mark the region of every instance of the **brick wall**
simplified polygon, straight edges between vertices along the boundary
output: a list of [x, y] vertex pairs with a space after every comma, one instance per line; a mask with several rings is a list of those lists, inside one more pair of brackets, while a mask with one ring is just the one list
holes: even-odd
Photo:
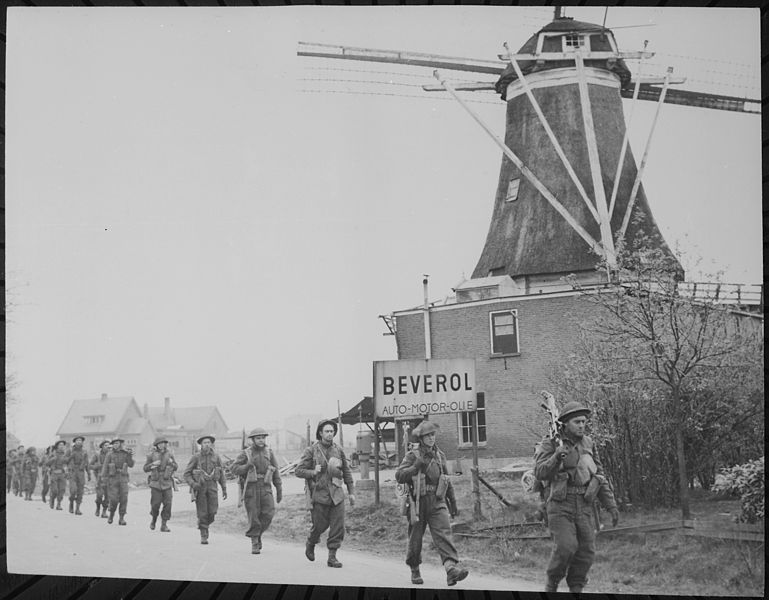
[[[430, 314], [432, 358], [476, 358], [476, 389], [485, 393], [487, 434], [487, 443], [479, 449], [479, 458], [484, 462], [497, 464], [503, 459], [531, 456], [536, 442], [547, 432], [547, 423], [544, 411], [540, 407], [540, 391], [551, 387], [550, 377], [572, 350], [578, 332], [577, 323], [586, 318], [593, 307], [575, 295], [541, 295], [497, 300], [493, 302], [474, 302], [433, 309]], [[489, 312], [516, 308], [518, 315], [520, 355], [516, 356], [491, 357]], [[397, 325], [396, 334], [399, 359], [424, 359], [424, 333], [423, 314], [396, 314]], [[457, 415], [435, 415], [430, 418], [440, 425], [441, 431], [438, 443], [450, 459], [462, 458], [466, 465], [471, 458], [471, 448], [458, 446]]]

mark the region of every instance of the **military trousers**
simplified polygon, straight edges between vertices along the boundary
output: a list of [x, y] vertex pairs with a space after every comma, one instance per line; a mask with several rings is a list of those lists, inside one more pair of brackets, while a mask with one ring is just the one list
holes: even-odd
[[275, 513], [275, 505], [271, 484], [261, 481], [256, 481], [248, 482], [244, 491], [244, 501], [249, 521], [249, 527], [245, 534], [247, 537], [258, 538], [269, 528]]
[[31, 496], [35, 489], [38, 475], [36, 471], [28, 473], [24, 475], [23, 485], [23, 489], [25, 493]]
[[97, 508], [108, 508], [108, 496], [106, 484], [106, 478], [102, 478], [97, 476], [95, 479], [95, 490], [96, 498], [95, 502]]
[[218, 493], [217, 486], [204, 483], [201, 489], [197, 491], [196, 500], [196, 507], [199, 529], [207, 529], [210, 524], [214, 522], [215, 516], [218, 510]]
[[338, 504], [322, 504], [314, 501], [311, 513], [312, 525], [307, 543], [314, 545], [318, 543], [322, 534], [328, 529], [327, 547], [329, 550], [338, 549], [341, 545], [344, 538], [344, 523], [345, 509], [344, 500]]
[[59, 502], [63, 499], [67, 482], [66, 474], [62, 473], [53, 473], [50, 477], [50, 505], [53, 506], [55, 501]]
[[10, 493], [12, 489], [13, 476], [13, 472], [12, 468], [7, 468], [6, 475], [6, 493]]
[[419, 515], [419, 521], [413, 524], [409, 523], [408, 530], [408, 545], [406, 559], [406, 564], [412, 567], [417, 567], [422, 561], [421, 556], [423, 540], [425, 530], [429, 526], [432, 539], [441, 558], [442, 563], [448, 561], [459, 562], [458, 554], [451, 535], [450, 517], [445, 500], [438, 500], [433, 492], [420, 498]]
[[126, 476], [124, 480], [122, 477], [113, 477], [108, 479], [107, 485], [109, 504], [109, 510], [112, 514], [117, 510], [121, 516], [126, 514], [128, 497], [128, 477]]
[[69, 499], [74, 501], [79, 504], [82, 500], [84, 491], [86, 476], [85, 471], [74, 471], [69, 473]]
[[49, 491], [50, 485], [49, 480], [49, 476], [48, 472], [42, 473], [42, 486], [41, 495], [43, 499], [47, 496]]
[[162, 521], [166, 521], [170, 520], [171, 516], [173, 493], [173, 488], [162, 489], [151, 487], [150, 507], [151, 509], [150, 513], [153, 518], [157, 518], [159, 514]]
[[592, 505], [584, 500], [584, 494], [567, 494], [565, 501], [548, 501], [547, 511], [549, 528], [554, 545], [546, 572], [549, 584], [556, 585], [565, 577], [568, 587], [584, 587], [587, 582], [587, 574], [592, 564], [595, 553], [595, 524]]
[[13, 474], [12, 485], [14, 495], [20, 495], [22, 490], [21, 475], [14, 467]]

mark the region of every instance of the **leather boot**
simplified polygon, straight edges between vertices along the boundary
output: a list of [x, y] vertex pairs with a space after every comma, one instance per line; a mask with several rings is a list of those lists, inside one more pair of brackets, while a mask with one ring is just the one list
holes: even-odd
[[583, 589], [583, 585], [576, 585], [568, 587], [571, 593], [578, 594], [582, 593]]
[[306, 544], [305, 552], [305, 556], [306, 556], [308, 560], [313, 561], [315, 560], [315, 556], [314, 549], [315, 545], [310, 543], [309, 540]]
[[41, 498], [42, 502], [46, 503], [46, 499], [45, 495], [42, 495]]
[[411, 570], [411, 580], [412, 584], [422, 584], [424, 583], [420, 572], [419, 567], [412, 567]]
[[558, 584], [558, 582], [550, 579], [548, 579], [545, 586], [544, 591], [547, 592], [557, 592]]
[[336, 559], [336, 549], [329, 549], [329, 552], [327, 562], [327, 566], [334, 568], [340, 568], [344, 565]]
[[103, 518], [107, 518], [108, 516], [108, 509], [106, 505], [104, 505], [102, 509], [101, 517]]
[[253, 537], [251, 538], [252, 548], [251, 553], [254, 554], [260, 554], [261, 550], [259, 546], [258, 538], [257, 537]]
[[63, 510], [61, 506], [61, 500], [57, 500], [56, 506], [56, 510]]
[[69, 501], [69, 513], [73, 513], [74, 511], [73, 507], [74, 503], [74, 501], [75, 500], [71, 499]]
[[114, 515], [115, 511], [114, 510], [110, 510], [108, 520], [108, 524], [112, 524], [114, 519]]
[[455, 562], [446, 568], [447, 576], [447, 585], [451, 586], [455, 585], [458, 581], [465, 579], [469, 573], [467, 569], [459, 567]]
[[75, 514], [78, 515], [82, 515], [82, 513], [80, 509], [80, 502], [76, 503]]
[[124, 518], [125, 515], [124, 514], [120, 514], [118, 524], [123, 526], [127, 525], [127, 524]]
[[200, 528], [201, 544], [206, 545], [209, 543], [208, 540], [208, 529], [204, 528]]
[[161, 522], [161, 526], [160, 531], [163, 532], [170, 532], [170, 530], [167, 526], [167, 522], [166, 520], [162, 520]]
[[154, 530], [156, 526], [157, 516], [155, 515], [156, 516], [152, 516], [152, 519], [150, 525], [150, 529], [153, 530]]
[[261, 534], [257, 537], [258, 546], [260, 550], [262, 549], [262, 545]]
[[96, 506], [95, 516], [100, 517], [101, 513], [101, 507], [98, 503]]

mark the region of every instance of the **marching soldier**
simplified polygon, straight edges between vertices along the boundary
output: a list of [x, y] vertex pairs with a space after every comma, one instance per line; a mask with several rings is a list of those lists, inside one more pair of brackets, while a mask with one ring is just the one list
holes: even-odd
[[13, 488], [14, 470], [16, 455], [16, 449], [10, 449], [7, 454], [6, 465], [6, 488], [7, 494], [10, 494]]
[[408, 451], [396, 472], [396, 482], [409, 485], [411, 491], [409, 500], [411, 504], [408, 531], [408, 544], [406, 563], [411, 569], [411, 581], [415, 584], [423, 584], [420, 570], [422, 545], [425, 529], [429, 525], [433, 543], [438, 551], [447, 574], [447, 585], [452, 586], [467, 577], [468, 573], [467, 569], [458, 565], [459, 561], [458, 554], [451, 535], [450, 515], [455, 516], [457, 511], [453, 488], [447, 478], [448, 472], [445, 455], [437, 446], [435, 442], [438, 425], [430, 421], [422, 421], [412, 432], [413, 438], [419, 442], [418, 447]]
[[561, 580], [565, 576], [570, 593], [581, 593], [588, 580], [587, 575], [595, 556], [595, 537], [597, 524], [594, 519], [593, 504], [597, 497], [612, 516], [612, 525], [616, 526], [619, 515], [611, 487], [603, 474], [603, 468], [592, 439], [584, 433], [587, 420], [590, 410], [578, 402], [568, 402], [558, 417], [562, 427], [562, 441], [558, 446], [549, 435], [538, 444], [535, 454], [535, 476], [546, 485], [548, 525], [554, 544], [547, 570], [546, 592], [555, 592]]
[[56, 502], [55, 510], [62, 510], [61, 503], [65, 492], [67, 477], [67, 467], [68, 457], [65, 450], [66, 442], [63, 440], [59, 440], [54, 444], [52, 453], [46, 464], [48, 468], [50, 480], [50, 498], [49, 505], [52, 510]]
[[32, 500], [32, 494], [34, 491], [38, 475], [39, 461], [34, 447], [29, 447], [23, 460], [22, 465], [22, 480], [24, 495], [25, 493], [24, 499], [30, 501]]
[[13, 479], [12, 486], [14, 495], [21, 496], [22, 492], [22, 464], [25, 454], [25, 448], [23, 445], [19, 445], [16, 450], [16, 453], [13, 462]]
[[81, 516], [80, 506], [82, 501], [86, 478], [91, 482], [91, 474], [89, 469], [88, 456], [83, 446], [85, 439], [83, 436], [78, 436], [73, 439], [73, 445], [68, 454], [68, 459], [67, 463], [69, 479], [69, 512], [73, 513], [73, 505], [76, 506], [74, 513]]
[[[275, 513], [275, 502], [280, 503], [282, 499], [282, 483], [276, 460], [272, 451], [266, 445], [267, 431], [262, 428], [256, 428], [249, 433], [250, 446], [243, 450], [233, 463], [232, 472], [239, 476], [240, 494], [239, 506], [242, 501], [245, 505], [249, 520], [249, 527], [245, 535], [251, 538], [252, 554], [260, 554], [262, 547], [262, 536], [271, 523]], [[271, 484], [275, 486], [276, 491], [274, 500]]]
[[168, 448], [168, 440], [164, 437], [157, 437], [153, 444], [154, 450], [147, 457], [143, 470], [149, 474], [148, 479], [151, 493], [150, 504], [152, 519], [150, 525], [151, 530], [155, 529], [159, 513], [161, 518], [161, 532], [170, 532], [167, 523], [171, 517], [173, 494], [175, 484], [172, 476], [178, 467], [172, 452]]
[[108, 452], [103, 465], [101, 476], [106, 480], [109, 502], [109, 511], [108, 524], [112, 524], [116, 510], [119, 514], [119, 525], [126, 526], [125, 516], [127, 509], [129, 476], [128, 469], [134, 466], [134, 460], [131, 448], [123, 448], [124, 439], [117, 438], [112, 440], [112, 449]]
[[45, 450], [44, 454], [41, 458], [40, 462], [42, 483], [41, 498], [44, 503], [46, 502], [46, 497], [49, 491], [49, 468], [47, 463], [52, 451], [52, 447], [48, 446]]
[[110, 449], [109, 446], [110, 440], [103, 440], [99, 445], [100, 451], [92, 456], [89, 466], [95, 480], [96, 506], [95, 515], [98, 517], [107, 518], [108, 500], [106, 485], [106, 480], [101, 476], [102, 469], [106, 456]]
[[198, 521], [198, 527], [200, 531], [201, 544], [208, 545], [209, 531], [209, 526], [213, 522], [218, 509], [218, 491], [217, 484], [221, 486], [223, 499], [227, 500], [226, 477], [221, 459], [214, 449], [215, 436], [211, 435], [205, 435], [196, 440], [200, 447], [200, 451], [192, 456], [184, 472], [184, 478], [191, 488], [191, 494], [196, 506]]
[[329, 532], [327, 542], [328, 553], [327, 566], [341, 569], [342, 563], [335, 557], [344, 537], [345, 493], [342, 485], [346, 485], [351, 506], [355, 504], [354, 484], [349, 464], [342, 448], [335, 444], [333, 440], [337, 432], [337, 423], [333, 420], [322, 420], [316, 428], [316, 442], [305, 450], [295, 470], [296, 476], [303, 478], [310, 489], [312, 506], [311, 512], [312, 526], [306, 543], [305, 556], [311, 561], [315, 560], [314, 547], [320, 541], [320, 537], [328, 528]]

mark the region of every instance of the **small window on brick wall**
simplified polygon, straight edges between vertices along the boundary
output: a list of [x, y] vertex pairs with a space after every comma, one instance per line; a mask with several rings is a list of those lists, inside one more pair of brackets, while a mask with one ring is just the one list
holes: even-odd
[[517, 310], [505, 310], [507, 311], [490, 312], [490, 328], [491, 354], [515, 354], [519, 353], [519, 335]]
[[[484, 396], [478, 395], [476, 403], [477, 411], [476, 410], [477, 420], [475, 429], [477, 434], [477, 439], [479, 444], [485, 444], [487, 440], [486, 433], [485, 400]], [[459, 441], [460, 445], [472, 445], [471, 430], [471, 417], [470, 413], [458, 413]]]
[[516, 178], [509, 181], [505, 202], [512, 202], [518, 199], [518, 195], [520, 184], [520, 178]]

